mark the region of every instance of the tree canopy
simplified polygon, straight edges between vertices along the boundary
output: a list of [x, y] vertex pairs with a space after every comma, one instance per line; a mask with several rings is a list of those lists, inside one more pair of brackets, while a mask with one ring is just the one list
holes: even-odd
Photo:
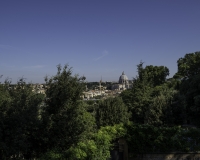
[[177, 60], [178, 67], [178, 71], [175, 75], [174, 77], [177, 78], [189, 78], [196, 75], [200, 74], [200, 52], [193, 52], [195, 53], [190, 53], [186, 54], [183, 58], [179, 58], [178, 62]]
[[125, 105], [120, 97], [115, 97], [117, 98], [110, 98], [100, 101], [97, 106], [96, 113], [96, 118], [97, 124], [99, 128], [102, 126], [112, 126], [116, 124], [123, 123], [124, 123], [128, 122], [130, 115], [130, 114], [126, 105]]
[[[85, 86], [85, 78], [72, 73], [72, 69], [67, 65], [63, 66], [57, 65], [57, 72], [54, 76], [45, 78], [45, 94], [35, 92], [32, 84], [27, 84], [22, 77], [15, 86], [8, 80], [1, 84], [0, 82], [0, 159], [39, 159], [43, 160], [56, 159], [82, 160], [93, 159], [105, 160], [110, 158], [110, 153], [119, 138], [125, 138], [130, 148], [134, 149], [134, 153], [145, 153], [177, 151], [199, 151], [200, 147], [199, 129], [200, 125], [200, 52], [188, 53], [177, 61], [178, 71], [173, 78], [166, 79], [169, 74], [169, 69], [164, 66], [156, 66], [150, 65], [143, 67], [143, 61], [137, 65], [138, 74], [133, 80], [133, 87], [122, 92], [119, 97], [103, 99], [96, 101], [85, 101], [81, 99]], [[186, 129], [180, 126], [189, 126], [197, 126]]]

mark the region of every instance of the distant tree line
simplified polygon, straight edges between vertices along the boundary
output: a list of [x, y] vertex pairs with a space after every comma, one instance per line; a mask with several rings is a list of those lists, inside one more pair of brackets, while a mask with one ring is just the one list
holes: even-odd
[[[177, 61], [178, 67], [178, 71], [172, 78], [168, 79], [169, 69], [164, 66], [156, 66], [150, 65], [144, 67], [144, 63], [140, 62], [137, 66], [138, 75], [133, 80], [133, 88], [123, 91], [119, 97], [96, 101], [82, 101], [81, 96], [85, 88], [85, 77], [72, 76], [72, 71], [67, 64], [62, 69], [61, 65], [57, 65], [57, 73], [52, 77], [45, 77], [46, 87], [46, 91], [45, 95], [33, 92], [32, 85], [25, 82], [23, 78], [19, 80], [15, 87], [11, 87], [11, 82], [7, 80], [2, 84], [0, 84], [0, 159], [4, 160], [9, 159], [37, 159], [46, 160], [52, 159], [87, 160], [105, 160], [110, 157], [110, 152], [113, 148], [117, 138], [124, 138], [135, 154], [140, 154], [158, 152], [181, 151], [200, 151], [200, 137], [199, 139], [200, 130], [200, 52], [188, 53]], [[186, 126], [196, 126], [192, 128]]]

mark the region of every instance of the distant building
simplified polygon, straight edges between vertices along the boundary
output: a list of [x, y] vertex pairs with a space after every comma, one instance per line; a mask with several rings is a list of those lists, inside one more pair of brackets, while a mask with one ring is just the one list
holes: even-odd
[[32, 91], [36, 93], [38, 93], [45, 94], [46, 90], [44, 85], [42, 84], [33, 84], [32, 87], [33, 87]]
[[128, 78], [125, 74], [123, 70], [121, 77], [120, 75], [118, 83], [112, 85], [112, 90], [124, 90], [128, 89], [132, 87], [132, 84], [130, 84]]
[[92, 82], [87, 84], [90, 85], [90, 88], [91, 88], [91, 83], [93, 87], [92, 88], [94, 89], [89, 89], [88, 89], [86, 85], [86, 89], [85, 92], [83, 92], [82, 98], [86, 100], [91, 99], [95, 99], [96, 96], [103, 98], [114, 97], [118, 96], [122, 91], [127, 89], [132, 88], [132, 81], [128, 80], [128, 78], [125, 74], [123, 71], [122, 74], [119, 78], [118, 82], [114, 83], [112, 82], [108, 83], [109, 87], [109, 90], [107, 85], [105, 85], [106, 83], [102, 81], [102, 77], [101, 80], [98, 82]]

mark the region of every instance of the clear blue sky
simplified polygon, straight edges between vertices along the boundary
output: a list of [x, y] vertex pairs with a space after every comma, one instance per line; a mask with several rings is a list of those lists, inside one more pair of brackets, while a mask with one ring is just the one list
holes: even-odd
[[162, 65], [167, 66], [170, 70], [170, 76], [173, 76], [177, 69], [177, 60], [186, 54], [200, 50], [200, 0], [167, 0], [163, 1], [159, 0], [128, 0], [126, 1], [110, 0], [29, 0], [2, 0], [0, 3], [0, 75], [3, 75], [0, 81], [4, 81], [6, 77], [12, 78], [13, 84], [21, 77], [27, 78], [27, 82], [40, 83], [44, 82], [44, 75], [52, 76], [56, 74], [56, 65], [61, 64], [61, 65], [68, 64], [73, 68], [73, 74], [85, 75], [88, 81], [99, 81], [102, 75], [103, 81], [117, 81], [123, 70], [130, 80], [137, 75], [136, 65], [142, 60], [147, 65]]

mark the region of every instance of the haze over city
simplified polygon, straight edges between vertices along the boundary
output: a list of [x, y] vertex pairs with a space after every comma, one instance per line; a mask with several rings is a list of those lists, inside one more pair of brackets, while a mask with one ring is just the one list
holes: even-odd
[[139, 1], [134, 0], [132, 1], [105, 0], [97, 1], [91, 0], [61, 1], [45, 0], [41, 1], [37, 0], [32, 1], [20, 0], [15, 1], [0, 1], [0, 75], [4, 75], [0, 80], [2, 83], [6, 77], [10, 77], [15, 84], [20, 77], [26, 78], [27, 82], [39, 83], [43, 83], [46, 75], [51, 76], [56, 74], [56, 67], [59, 63], [60, 65], [69, 64], [72, 69], [74, 74], [85, 75], [88, 81], [99, 81], [102, 77], [104, 81], [117, 81], [123, 70], [130, 80], [137, 75], [137, 69], [136, 65], [142, 60], [145, 65], [163, 65], [168, 67], [170, 71], [170, 78], [177, 70], [177, 65], [176, 61], [187, 53], [195, 52], [200, 50], [200, 23], [199, 19], [200, 15], [200, 0], [195, 0], [191, 1], [187, 0], [171, 0], [165, 1], [155, 0], [149, 1], [145, 0]]

